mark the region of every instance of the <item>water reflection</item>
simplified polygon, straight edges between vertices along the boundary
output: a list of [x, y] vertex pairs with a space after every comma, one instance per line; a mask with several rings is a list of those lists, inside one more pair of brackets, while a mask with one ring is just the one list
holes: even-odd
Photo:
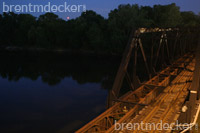
[[63, 54], [24, 52], [17, 53], [11, 52], [2, 52], [0, 54], [1, 65], [0, 66], [0, 107], [1, 105], [0, 114], [1, 123], [0, 128], [0, 132], [16, 132], [25, 133], [29, 132], [36, 133], [53, 133], [72, 132], [92, 119], [105, 110], [106, 100], [108, 88], [111, 88], [115, 74], [119, 65], [119, 61], [118, 58], [104, 58], [81, 56], [71, 56]]
[[[62, 81], [66, 77], [71, 77], [75, 80], [80, 84], [89, 83], [87, 82], [98, 83], [103, 82], [104, 85], [105, 80], [113, 80], [115, 74], [119, 65], [119, 58], [96, 57], [88, 56], [81, 56], [67, 55], [63, 53], [57, 54], [59, 53], [50, 53], [46, 52], [46, 53], [23, 52], [17, 53], [9, 52], [1, 52], [0, 55], [1, 64], [0, 67], [0, 74], [2, 78], [6, 78], [10, 81], [17, 81], [22, 77], [31, 79], [32, 80], [37, 80], [40, 76], [44, 83], [51, 85], [56, 85]], [[105, 89], [109, 88], [105, 85]]]

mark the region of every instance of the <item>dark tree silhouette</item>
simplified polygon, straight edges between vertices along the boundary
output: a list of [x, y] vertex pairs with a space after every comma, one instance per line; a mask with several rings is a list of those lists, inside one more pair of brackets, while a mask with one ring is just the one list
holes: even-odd
[[98, 53], [110, 53], [121, 54], [127, 42], [132, 29], [135, 29], [139, 27], [195, 27], [200, 26], [200, 15], [197, 15], [192, 12], [180, 12], [180, 9], [174, 3], [167, 5], [155, 5], [154, 7], [133, 5], [119, 5], [117, 9], [112, 10], [109, 14], [108, 20], [93, 11], [87, 11], [83, 13], [78, 18], [67, 21], [61, 19], [56, 15], [52, 13], [48, 13], [41, 15], [37, 18], [29, 14], [16, 14], [12, 12], [8, 13], [3, 13], [0, 17], [0, 44], [1, 48], [27, 48], [32, 49], [39, 48], [55, 50], [55, 49], [59, 49], [75, 51], [82, 51]]

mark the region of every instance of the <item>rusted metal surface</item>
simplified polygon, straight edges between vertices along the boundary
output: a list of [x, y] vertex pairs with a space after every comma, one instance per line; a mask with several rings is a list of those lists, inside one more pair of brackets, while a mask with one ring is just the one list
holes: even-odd
[[190, 95], [188, 103], [188, 107], [189, 109], [187, 113], [188, 117], [187, 118], [187, 122], [192, 122], [194, 120], [194, 116], [197, 110], [196, 111], [196, 107], [197, 99], [198, 101], [200, 97], [199, 93], [200, 95], [200, 41], [199, 39], [198, 45], [195, 56], [196, 62], [193, 78], [193, 80], [190, 90]]
[[[182, 105], [183, 104], [185, 99], [188, 94], [188, 88], [190, 88], [191, 84], [191, 82], [187, 82], [188, 80], [192, 80], [192, 78], [193, 72], [190, 72], [186, 70], [183, 70], [172, 82], [173, 85], [171, 85], [167, 87], [166, 88], [163, 93], [162, 93], [157, 97], [155, 102], [145, 108], [143, 108], [138, 115], [137, 115], [129, 121], [126, 123], [139, 123], [143, 122], [145, 126], [145, 124], [146, 123], [154, 123], [155, 125], [162, 121], [162, 123], [167, 123], [170, 125], [171, 123], [175, 123], [175, 122], [179, 116]], [[136, 126], [134, 131], [131, 131], [135, 133], [143, 132], [147, 132], [149, 133], [158, 131], [158, 130], [151, 128], [146, 126], [142, 127]], [[194, 61], [190, 63], [190, 67], [189, 65], [188, 68], [194, 70], [195, 63]], [[165, 133], [167, 132], [171, 132], [171, 128], [167, 130], [159, 131]], [[129, 130], [124, 128], [123, 132], [127, 132], [125, 133], [132, 132]], [[182, 75], [189, 75], [189, 77], [186, 77]], [[182, 82], [182, 84], [175, 84], [179, 82]], [[111, 132], [121, 132], [119, 131], [114, 131], [114, 130]], [[162, 127], [158, 127], [159, 130]], [[141, 129], [146, 129], [144, 130]]]
[[[116, 76], [112, 89], [109, 94], [108, 103], [109, 108], [103, 113], [83, 127], [75, 133], [104, 133], [119, 132], [114, 130], [115, 122], [120, 123], [124, 123], [135, 122], [140, 120], [144, 120], [147, 122], [152, 120], [153, 116], [160, 115], [159, 119], [155, 119], [154, 118], [155, 122], [161, 119], [167, 122], [172, 121], [178, 118], [178, 111], [183, 103], [188, 93], [188, 89], [191, 85], [191, 82], [193, 78], [194, 68], [194, 62], [191, 61], [195, 58], [194, 57], [193, 53], [184, 54], [189, 51], [196, 48], [196, 40], [197, 40], [195, 32], [191, 33], [189, 29], [185, 30], [174, 28], [175, 29], [170, 28], [166, 29], [154, 28], [146, 29], [148, 28], [140, 28], [135, 30], [130, 42], [126, 47], [121, 63]], [[148, 61], [143, 46], [142, 42], [141, 35], [147, 33], [156, 33], [157, 39], [160, 40], [158, 44], [152, 44], [151, 50], [150, 61]], [[137, 70], [137, 66], [138, 50], [141, 50], [142, 55], [149, 78], [148, 82], [141, 83], [136, 74]], [[120, 91], [125, 77], [128, 82], [131, 91], [120, 97], [119, 96]], [[133, 74], [129, 74], [127, 70], [129, 63], [131, 59], [132, 53], [134, 53]], [[165, 68], [161, 72], [156, 72], [156, 67], [159, 61], [160, 65], [165, 65]], [[175, 36], [176, 37], [174, 40], [173, 45], [169, 46], [168, 41]], [[166, 62], [166, 58], [168, 60], [169, 66]], [[193, 93], [197, 90], [191, 89]], [[166, 107], [165, 110], [161, 106], [161, 105]], [[154, 50], [157, 45], [157, 51]], [[190, 40], [191, 37], [196, 39]], [[176, 107], [173, 111], [172, 107]], [[170, 98], [172, 100], [166, 100]], [[177, 93], [172, 93], [174, 91]], [[197, 95], [195, 93], [195, 98]], [[177, 60], [177, 56], [179, 57]]]
[[[161, 28], [140, 28], [136, 30], [135, 30], [132, 35], [130, 40], [131, 40], [126, 47], [123, 56], [121, 63], [116, 76], [115, 79], [112, 89], [111, 95], [110, 97], [114, 99], [118, 98], [124, 79], [124, 77], [128, 75], [129, 78], [126, 79], [131, 80], [132, 77], [132, 82], [128, 81], [132, 85], [130, 85], [132, 90], [136, 89], [140, 86], [139, 81], [140, 81], [137, 76], [137, 70], [138, 54], [141, 50], [141, 52], [149, 80], [154, 74], [155, 76], [156, 71], [155, 69], [159, 66], [165, 66], [173, 61], [178, 56], [182, 56], [187, 52], [189, 51], [189, 47], [191, 47], [195, 48], [195, 43], [193, 42], [197, 40], [197, 38], [193, 40], [187, 39], [190, 37], [191, 39], [191, 32], [188, 31], [190, 30], [180, 30], [177, 28], [159, 29]], [[151, 53], [150, 58], [148, 61], [146, 53], [143, 47], [142, 38], [143, 35], [149, 34], [150, 33], [155, 34], [154, 39], [159, 39], [159, 42], [152, 44], [151, 49]], [[134, 53], [133, 57], [134, 61], [133, 66], [133, 73], [131, 74], [127, 73], [127, 69], [130, 63], [132, 53]], [[111, 106], [114, 104], [110, 103], [107, 105]], [[173, 43], [172, 42], [172, 37], [174, 38]], [[168, 41], [171, 41], [170, 45], [169, 45]], [[195, 35], [196, 31], [192, 34]]]
[[[157, 62], [160, 50], [160, 46], [161, 47], [163, 43], [161, 42], [165, 42], [168, 50], [168, 46], [167, 43], [166, 32], [172, 31], [176, 31], [179, 29], [171, 29], [173, 28], [166, 29], [154, 28], [150, 29], [144, 28], [140, 28], [136, 30], [131, 38], [131, 42], [129, 43], [125, 49], [123, 57], [118, 71], [114, 82], [112, 90], [112, 94], [114, 98], [118, 98], [119, 94], [122, 84], [124, 77], [127, 71], [127, 68], [133, 51], [134, 53], [134, 60], [133, 80], [136, 81], [136, 75], [137, 57], [138, 49], [140, 49], [142, 53], [142, 54], [149, 77], [150, 78], [151, 78], [150, 69], [149, 64], [148, 66], [147, 60], [140, 36], [141, 34], [159, 32], [163, 33], [161, 35], [161, 36], [159, 48], [157, 52], [157, 57], [155, 61]], [[138, 83], [134, 82], [133, 83], [133, 84], [136, 90], [137, 86], [138, 88]], [[169, 51], [168, 51], [168, 55], [169, 55]]]
[[[90, 133], [97, 132], [95, 133], [104, 132], [109, 132], [113, 130], [113, 128], [115, 120], [119, 122], [119, 123], [122, 122], [127, 121], [135, 116], [144, 106], [138, 105], [140, 104], [148, 104], [154, 101], [157, 96], [162, 92], [162, 87], [164, 86], [165, 87], [169, 85], [171, 75], [175, 75], [179, 74], [178, 72], [178, 68], [174, 68], [173, 65], [180, 66], [180, 67], [184, 65], [183, 61], [187, 60], [187, 61], [192, 59], [194, 57], [192, 56], [187, 54], [182, 58], [178, 59], [177, 61], [173, 63], [171, 67], [168, 67], [160, 72], [160, 73], [148, 81], [143, 85], [136, 90], [132, 92], [129, 92], [122, 97], [121, 100], [129, 102], [139, 103], [135, 105], [131, 103], [118, 102], [114, 101], [112, 101], [116, 103], [114, 105], [99, 116], [77, 131], [76, 133]], [[123, 110], [125, 106], [127, 111], [127, 112]], [[151, 85], [156, 85], [152, 87], [148, 86]], [[162, 76], [165, 75], [167, 76]]]

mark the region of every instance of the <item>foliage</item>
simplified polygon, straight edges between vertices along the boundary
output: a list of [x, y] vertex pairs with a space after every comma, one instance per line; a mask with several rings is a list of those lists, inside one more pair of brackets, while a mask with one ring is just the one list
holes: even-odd
[[200, 15], [197, 15], [192, 12], [180, 12], [180, 9], [174, 3], [169, 5], [156, 5], [152, 7], [147, 6], [129, 5], [119, 5], [117, 9], [112, 10], [109, 14], [108, 20], [104, 18], [98, 14], [93, 11], [87, 11], [83, 13], [78, 18], [67, 21], [61, 19], [56, 15], [52, 13], [48, 13], [41, 15], [37, 18], [29, 14], [16, 14], [12, 12], [8, 13], [3, 13], [0, 17], [0, 47], [18, 47], [35, 48], [58, 49], [79, 50], [92, 51], [102, 53], [121, 53], [126, 45], [130, 34], [132, 30], [141, 27], [195, 27], [200, 26]]

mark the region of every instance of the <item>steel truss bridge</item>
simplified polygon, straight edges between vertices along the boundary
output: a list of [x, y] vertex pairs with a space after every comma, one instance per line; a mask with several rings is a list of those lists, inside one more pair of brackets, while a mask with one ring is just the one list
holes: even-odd
[[[136, 128], [130, 130], [127, 124], [130, 123], [158, 123], [162, 120], [162, 123], [174, 123], [178, 120], [182, 123], [192, 123], [191, 126], [193, 126], [199, 113], [200, 83], [200, 30], [197, 28], [179, 29], [181, 28], [169, 28], [165, 29], [157, 28], [140, 28], [133, 31], [124, 52], [123, 57], [114, 82], [113, 87], [109, 94], [108, 101], [108, 109], [100, 115], [77, 131], [76, 133], [113, 133], [145, 132], [149, 133], [154, 132], [172, 132], [171, 128], [159, 131], [155, 129], [149, 128], [145, 124], [145, 130], [140, 130], [142, 129], [141, 125], [137, 125]], [[137, 75], [138, 71], [138, 58], [143, 60], [143, 65], [146, 70], [147, 81], [141, 82], [140, 81]], [[122, 96], [120, 93], [124, 87], [124, 82], [128, 83], [130, 90]], [[116, 131], [116, 123], [120, 124], [124, 123], [124, 128], [123, 129], [118, 126]], [[186, 130], [180, 129], [179, 132], [184, 132], [190, 128], [189, 126]], [[145, 40], [150, 37], [151, 42]], [[148, 44], [143, 45], [144, 41]], [[132, 68], [131, 72], [127, 69]]]

